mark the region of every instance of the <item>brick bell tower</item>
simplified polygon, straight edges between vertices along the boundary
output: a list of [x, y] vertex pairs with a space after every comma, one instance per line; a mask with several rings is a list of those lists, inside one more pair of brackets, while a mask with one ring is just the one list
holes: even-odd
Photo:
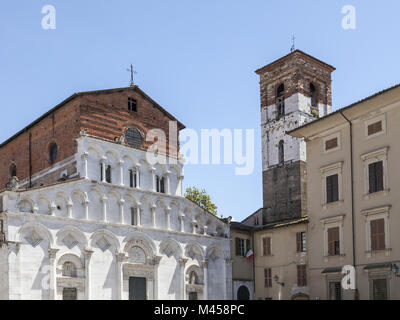
[[331, 83], [331, 74], [335, 68], [299, 50], [295, 50], [289, 54], [255, 71], [260, 77], [261, 114], [263, 189], [263, 224], [280, 221], [299, 218], [307, 214], [306, 197], [306, 144], [304, 140], [292, 137], [285, 133], [332, 112]]

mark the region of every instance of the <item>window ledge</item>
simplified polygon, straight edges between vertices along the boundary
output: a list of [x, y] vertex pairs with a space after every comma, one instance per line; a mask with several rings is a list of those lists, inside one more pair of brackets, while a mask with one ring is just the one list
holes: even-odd
[[364, 201], [365, 200], [369, 200], [373, 198], [383, 196], [387, 196], [390, 191], [390, 189], [386, 189], [384, 190], [372, 193], [366, 194], [363, 196]]
[[387, 256], [389, 256], [391, 251], [392, 251], [392, 248], [387, 248], [383, 249], [375, 250], [365, 251], [367, 258], [371, 258], [374, 254], [375, 255], [383, 253]]
[[326, 210], [332, 207], [342, 206], [342, 205], [344, 202], [344, 200], [341, 200], [333, 202], [323, 204], [323, 209]]
[[324, 256], [324, 260], [325, 262], [329, 262], [329, 260], [339, 260], [337, 259], [342, 260], [346, 257], [346, 254], [342, 254], [338, 255], [326, 255]]

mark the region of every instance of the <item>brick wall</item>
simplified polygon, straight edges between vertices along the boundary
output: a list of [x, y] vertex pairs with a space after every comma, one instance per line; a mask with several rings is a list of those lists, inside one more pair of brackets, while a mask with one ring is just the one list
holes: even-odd
[[277, 88], [283, 82], [285, 86], [285, 99], [296, 93], [301, 93], [310, 98], [309, 84], [313, 83], [318, 93], [318, 102], [322, 104], [332, 105], [331, 86], [331, 73], [334, 69], [300, 52], [295, 52], [257, 71], [260, 76], [260, 91], [261, 107], [269, 106], [275, 104]]
[[[87, 129], [89, 134], [113, 141], [125, 133], [126, 129], [132, 126], [137, 127], [143, 138], [143, 144], [142, 149], [147, 149], [153, 142], [145, 142], [146, 133], [151, 129], [158, 128], [163, 130], [166, 135], [166, 150], [158, 150], [166, 154], [169, 148], [169, 154], [176, 156], [179, 152], [179, 142], [170, 146], [168, 141], [170, 115], [158, 107], [137, 88], [133, 87], [116, 90], [110, 90], [82, 93], [75, 95], [65, 103], [55, 109], [40, 120], [29, 126], [21, 133], [9, 141], [0, 146], [0, 189], [4, 188], [10, 177], [10, 169], [13, 163], [17, 168], [17, 175], [20, 181], [29, 180], [30, 174], [34, 176], [41, 172], [40, 177], [34, 180], [32, 186], [38, 186], [53, 183], [59, 180], [62, 171], [67, 170], [69, 175], [76, 174], [76, 164], [70, 163], [56, 171], [43, 175], [43, 171], [53, 168], [74, 155], [77, 151], [76, 139], [82, 129]], [[50, 147], [53, 142], [58, 144], [58, 154], [55, 164], [50, 164]], [[128, 111], [128, 96], [137, 100], [137, 112]], [[183, 128], [183, 124], [178, 124], [178, 131]]]

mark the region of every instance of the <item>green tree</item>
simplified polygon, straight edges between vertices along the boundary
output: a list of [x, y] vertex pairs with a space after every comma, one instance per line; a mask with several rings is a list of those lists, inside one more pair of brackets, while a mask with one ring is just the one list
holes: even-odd
[[185, 197], [198, 205], [202, 208], [206, 210], [215, 215], [217, 215], [217, 207], [211, 200], [211, 198], [207, 193], [205, 189], [200, 190], [195, 187], [191, 187], [187, 188], [185, 193]]

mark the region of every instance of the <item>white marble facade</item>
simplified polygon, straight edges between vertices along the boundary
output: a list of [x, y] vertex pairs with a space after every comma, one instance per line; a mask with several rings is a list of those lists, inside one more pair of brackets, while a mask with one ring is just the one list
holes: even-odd
[[[147, 299], [187, 299], [195, 297], [199, 299], [225, 299], [232, 296], [231, 289], [232, 278], [230, 254], [229, 225], [199, 207], [182, 196], [183, 167], [181, 163], [149, 166], [143, 151], [88, 136], [77, 138], [78, 151], [74, 158], [78, 173], [76, 178], [55, 184], [27, 190], [5, 191], [0, 194], [0, 216], [3, 220], [7, 244], [0, 247], [0, 299], [62, 299], [66, 288], [74, 289], [77, 299], [129, 299], [129, 278], [134, 277], [145, 279], [145, 294]], [[164, 193], [157, 192], [157, 176], [164, 179]], [[131, 187], [130, 170], [136, 170], [136, 187]], [[111, 165], [111, 184], [105, 181], [105, 169]]]

